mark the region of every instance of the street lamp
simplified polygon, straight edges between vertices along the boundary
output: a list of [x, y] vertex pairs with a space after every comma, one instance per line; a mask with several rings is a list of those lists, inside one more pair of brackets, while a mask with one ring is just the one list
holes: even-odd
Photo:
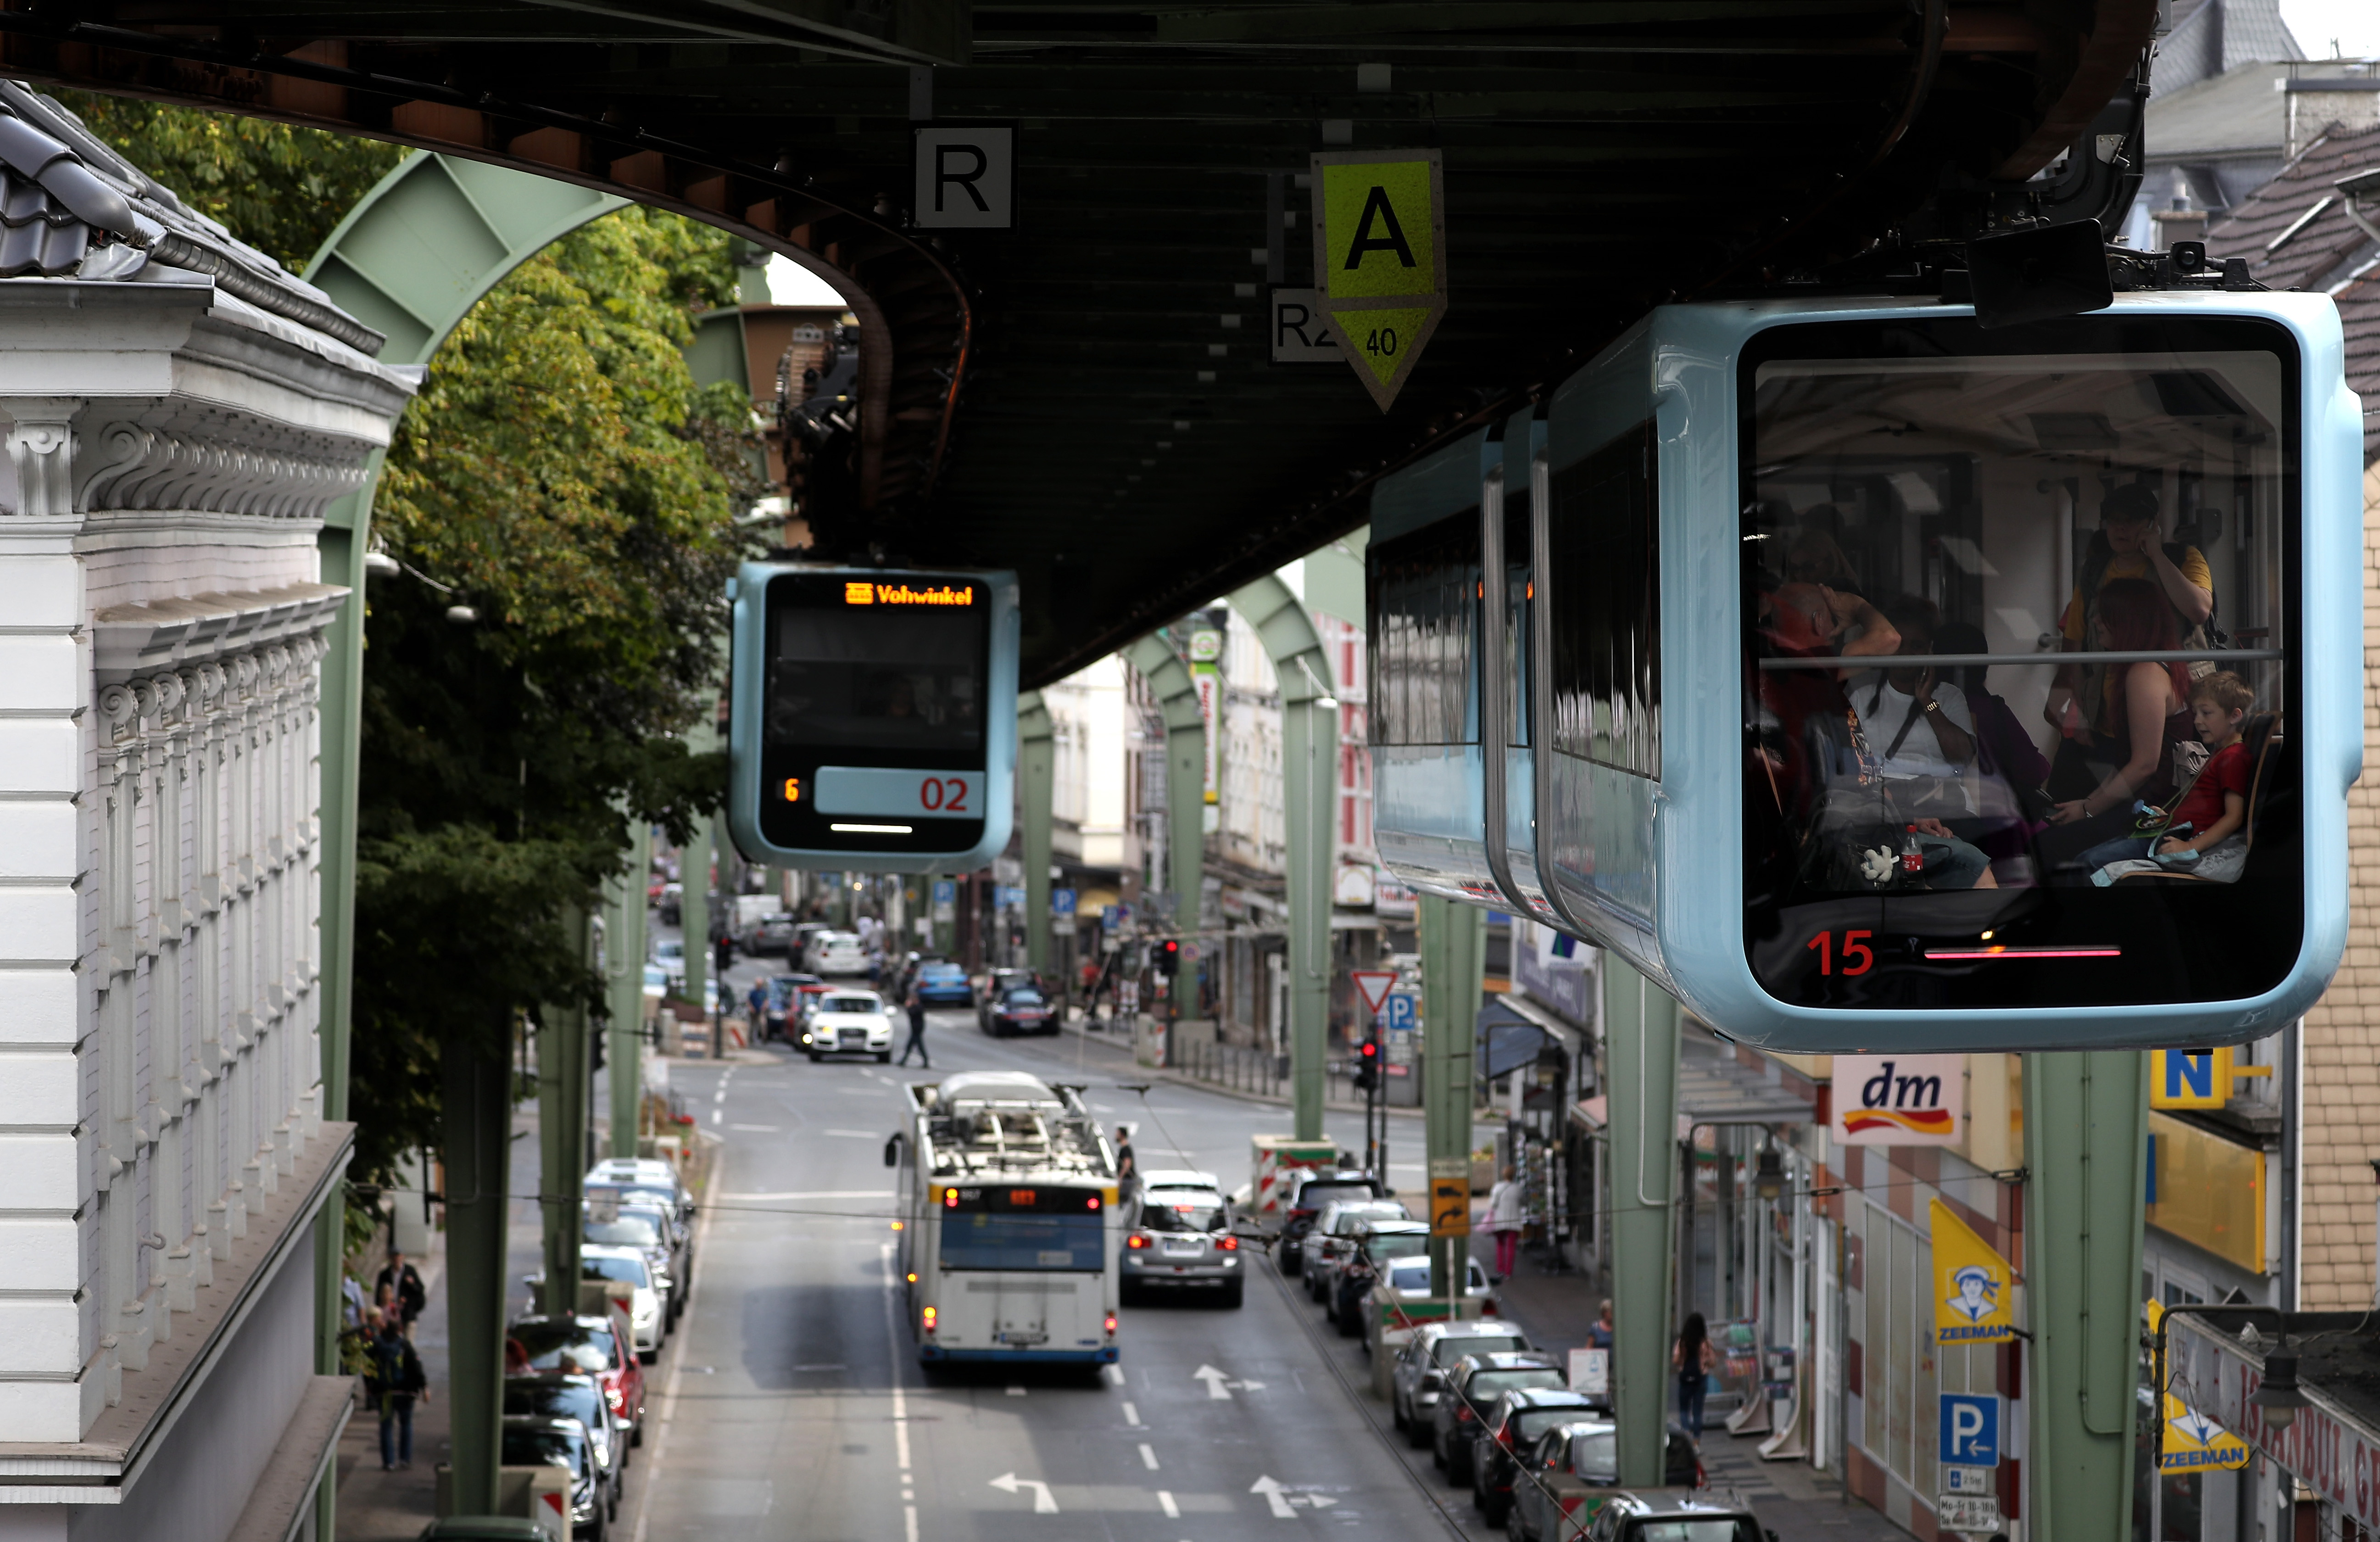
[[2249, 1401], [2251, 1405], [2261, 1409], [2266, 1426], [2276, 1431], [2285, 1430], [2293, 1423], [2297, 1410], [2310, 1406], [2298, 1383], [2298, 1355], [2276, 1350], [2265, 1357], [2262, 1384]]
[[1763, 1201], [1774, 1202], [1782, 1196], [1787, 1185], [1787, 1178], [1779, 1153], [1765, 1146], [1759, 1154], [1753, 1187]]

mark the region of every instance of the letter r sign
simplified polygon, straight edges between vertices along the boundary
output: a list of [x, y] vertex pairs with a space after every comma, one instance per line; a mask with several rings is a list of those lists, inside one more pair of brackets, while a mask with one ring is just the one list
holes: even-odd
[[915, 181], [912, 222], [918, 228], [1008, 228], [1014, 225], [1014, 130], [1011, 127], [932, 127], [915, 129]]

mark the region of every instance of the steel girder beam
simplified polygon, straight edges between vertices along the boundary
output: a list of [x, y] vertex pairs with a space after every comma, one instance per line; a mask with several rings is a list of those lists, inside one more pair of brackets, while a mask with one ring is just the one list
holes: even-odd
[[1608, 1073], [1609, 1147], [1608, 1174], [1614, 1325], [1611, 1370], [1621, 1482], [1630, 1487], [1665, 1482], [1665, 1411], [1670, 1375], [1670, 1286], [1680, 1181], [1676, 1135], [1679, 1068], [1678, 1002], [1608, 949], [1601, 970]]
[[1300, 1141], [1321, 1138], [1325, 1105], [1328, 1014], [1332, 965], [1330, 923], [1337, 784], [1337, 709], [1328, 656], [1301, 599], [1276, 575], [1267, 575], [1230, 594], [1229, 601], [1257, 632], [1274, 668], [1281, 698], [1286, 896], [1288, 911], [1290, 1040], [1294, 1135]]

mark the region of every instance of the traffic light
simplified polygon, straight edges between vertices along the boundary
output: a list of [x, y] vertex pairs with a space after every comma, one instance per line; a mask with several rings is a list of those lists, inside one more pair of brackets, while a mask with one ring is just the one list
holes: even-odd
[[1157, 972], [1160, 976], [1170, 978], [1177, 976], [1180, 963], [1181, 944], [1178, 939], [1165, 939], [1158, 942], [1155, 953], [1155, 964]]
[[1379, 1046], [1377, 1035], [1367, 1036], [1359, 1047], [1359, 1056], [1354, 1078], [1355, 1089], [1368, 1092], [1379, 1085]]

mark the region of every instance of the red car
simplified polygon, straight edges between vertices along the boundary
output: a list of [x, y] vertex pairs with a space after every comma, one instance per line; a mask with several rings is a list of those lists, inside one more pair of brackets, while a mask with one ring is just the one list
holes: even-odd
[[645, 1426], [646, 1396], [645, 1378], [626, 1326], [615, 1313], [602, 1317], [582, 1316], [565, 1317], [540, 1315], [516, 1319], [508, 1329], [507, 1356], [513, 1371], [567, 1372], [590, 1375], [595, 1378], [615, 1416], [629, 1428], [631, 1446], [641, 1446]]

